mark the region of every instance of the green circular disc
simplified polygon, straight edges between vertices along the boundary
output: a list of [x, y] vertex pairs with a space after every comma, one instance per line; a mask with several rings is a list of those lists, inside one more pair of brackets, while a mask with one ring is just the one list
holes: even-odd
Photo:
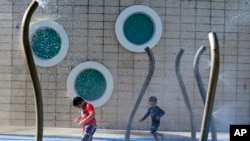
[[104, 93], [106, 89], [106, 81], [104, 77], [99, 71], [92, 69], [87, 69], [83, 71], [76, 77], [75, 84], [75, 90], [77, 91], [78, 95], [82, 97], [86, 100], [91, 101], [99, 99]]
[[45, 59], [50, 59], [57, 55], [59, 53], [61, 46], [61, 40], [60, 36], [54, 29], [47, 27], [43, 27], [38, 29], [33, 33], [31, 41], [32, 51], [33, 49], [34, 54], [40, 58]]
[[123, 30], [126, 38], [131, 42], [137, 45], [140, 45], [148, 42], [152, 37], [154, 33], [154, 25], [151, 19], [147, 16], [145, 14], [137, 13], [138, 14], [134, 14], [128, 17], [124, 24]]

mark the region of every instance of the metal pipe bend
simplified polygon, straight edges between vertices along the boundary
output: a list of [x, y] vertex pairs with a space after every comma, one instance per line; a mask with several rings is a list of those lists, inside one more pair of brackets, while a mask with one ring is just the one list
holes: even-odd
[[21, 35], [24, 49], [30, 73], [34, 88], [35, 93], [36, 117], [36, 141], [42, 141], [43, 133], [43, 106], [41, 89], [38, 75], [37, 74], [36, 66], [34, 60], [29, 40], [29, 27], [31, 18], [33, 14], [39, 5], [39, 4], [36, 0], [32, 0], [32, 1], [25, 12], [22, 20]]

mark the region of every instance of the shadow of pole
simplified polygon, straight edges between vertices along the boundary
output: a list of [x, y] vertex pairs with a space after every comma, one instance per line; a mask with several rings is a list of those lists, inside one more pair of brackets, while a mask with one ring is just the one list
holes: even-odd
[[35, 93], [36, 117], [36, 141], [42, 141], [43, 133], [43, 107], [41, 89], [39, 79], [37, 73], [36, 67], [32, 53], [29, 40], [29, 25], [32, 15], [38, 6], [39, 5], [37, 1], [36, 0], [32, 0], [32, 1], [25, 12], [22, 21], [22, 29], [21, 27], [22, 40], [25, 53], [27, 62], [28, 64], [29, 70], [32, 80], [34, 88]]
[[185, 87], [182, 77], [180, 70], [180, 61], [181, 57], [184, 52], [184, 48], [183, 50], [182, 47], [177, 55], [175, 63], [175, 70], [177, 78], [179, 83], [180, 89], [181, 89], [184, 100], [189, 112], [190, 117], [191, 129], [191, 135], [192, 141], [195, 141], [196, 139], [196, 128], [194, 112], [193, 112], [191, 104]]
[[209, 37], [211, 52], [211, 65], [209, 81], [206, 100], [204, 110], [202, 122], [201, 131], [200, 141], [207, 141], [208, 136], [209, 126], [213, 109], [214, 100], [215, 96], [216, 87], [218, 78], [219, 68], [220, 59], [219, 56], [219, 46], [217, 37], [216, 33], [212, 32], [211, 31], [208, 35]]
[[[203, 103], [205, 106], [206, 96], [206, 91], [199, 72], [199, 63], [201, 56], [206, 49], [206, 47], [202, 45], [198, 50], [196, 54], [195, 55], [193, 66], [194, 68], [194, 74], [198, 87]], [[211, 121], [211, 127], [210, 125], [211, 129], [212, 141], [217, 141], [217, 137], [216, 128], [214, 121], [214, 119], [212, 116]]]
[[131, 126], [133, 119], [134, 116], [144, 95], [147, 88], [153, 75], [155, 67], [155, 60], [153, 54], [148, 46], [146, 49], [145, 47], [145, 50], [149, 57], [149, 67], [148, 74], [146, 78], [146, 80], [145, 80], [139, 95], [135, 104], [130, 114], [127, 125], [125, 136], [125, 141], [129, 141], [130, 139], [130, 134]]

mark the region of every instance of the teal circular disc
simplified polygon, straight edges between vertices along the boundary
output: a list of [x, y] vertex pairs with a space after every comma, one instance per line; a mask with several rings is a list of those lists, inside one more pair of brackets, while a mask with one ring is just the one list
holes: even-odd
[[128, 17], [125, 22], [123, 28], [124, 34], [127, 39], [128, 40], [133, 43], [137, 45], [145, 44], [146, 43], [151, 39], [153, 35], [155, 30], [154, 28], [154, 24], [150, 18], [146, 15], [141, 13], [137, 13]]
[[76, 77], [75, 84], [75, 89], [78, 95], [85, 99], [85, 100], [89, 101], [93, 101], [98, 99], [103, 96], [104, 92], [105, 93], [107, 83], [106, 85], [106, 83], [105, 76], [104, 78], [103, 74], [98, 71], [94, 69], [86, 69], [79, 73], [80, 74]]
[[34, 54], [38, 57], [45, 60], [50, 59], [57, 55], [59, 52], [60, 51], [62, 42], [60, 36], [54, 29], [47, 27], [43, 27], [38, 29], [33, 33], [31, 40], [31, 46]]

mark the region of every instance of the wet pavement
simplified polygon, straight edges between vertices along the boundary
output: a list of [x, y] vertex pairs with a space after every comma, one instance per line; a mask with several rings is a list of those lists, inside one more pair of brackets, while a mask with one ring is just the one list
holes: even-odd
[[[1, 126], [0, 129], [0, 136], [2, 136], [2, 138], [7, 138], [13, 136], [17, 137], [15, 138], [21, 137], [23, 138], [29, 136], [35, 136], [35, 134], [36, 128], [34, 127], [11, 126]], [[48, 127], [44, 127], [43, 136], [46, 137], [57, 137], [73, 138], [76, 140], [81, 137], [81, 129], [79, 128], [60, 128]], [[94, 136], [94, 141], [100, 139], [112, 140], [117, 139], [122, 140], [124, 139], [125, 131], [123, 130], [119, 130], [101, 129], [97, 129], [97, 130]], [[159, 131], [164, 134], [164, 140], [166, 140], [175, 141], [180, 139], [185, 140], [187, 140], [191, 138], [191, 133], [189, 132], [169, 132]], [[147, 131], [136, 130], [132, 130], [130, 138], [136, 140], [140, 139], [143, 140], [148, 140], [153, 139], [152, 135]], [[228, 140], [229, 138], [229, 133], [217, 133], [218, 139], [219, 140]], [[199, 138], [199, 132], [197, 132], [197, 138]], [[31, 139], [34, 140], [34, 137]], [[211, 138], [210, 135], [209, 138]]]

